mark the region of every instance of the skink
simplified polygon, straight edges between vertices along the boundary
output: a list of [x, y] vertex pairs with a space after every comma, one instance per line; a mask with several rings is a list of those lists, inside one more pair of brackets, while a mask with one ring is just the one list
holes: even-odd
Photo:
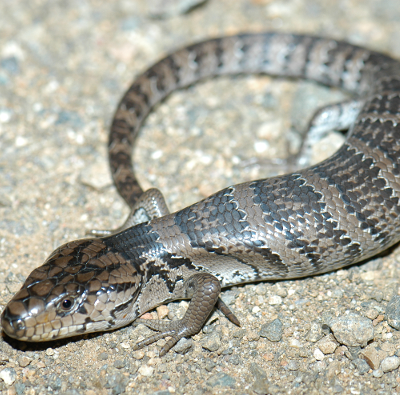
[[[164, 338], [169, 338], [159, 353], [164, 355], [179, 339], [193, 335], [200, 330], [216, 304], [232, 322], [239, 322], [219, 298], [221, 287], [263, 280], [292, 279], [327, 272], [369, 258], [400, 240], [400, 172], [400, 63], [391, 57], [340, 41], [309, 36], [278, 33], [238, 35], [205, 41], [176, 51], [151, 67], [136, 79], [122, 99], [115, 113], [109, 140], [109, 157], [112, 175], [117, 189], [132, 209], [132, 214], [118, 231], [70, 242], [56, 249], [42, 266], [33, 271], [2, 313], [2, 328], [7, 335], [23, 341], [45, 341], [96, 331], [110, 330], [126, 325], [160, 304], [177, 299], [192, 299], [183, 320], [171, 321], [141, 320], [159, 333], [137, 344], [138, 348]], [[154, 188], [144, 193], [137, 180], [132, 165], [132, 148], [141, 125], [151, 109], [173, 91], [208, 77], [241, 73], [264, 73], [277, 76], [299, 77], [342, 88], [356, 95], [356, 100], [342, 106], [341, 114], [330, 119], [331, 126], [349, 127], [348, 137], [342, 147], [330, 158], [314, 166], [283, 176], [247, 182], [226, 188], [183, 210], [170, 214], [161, 193]], [[320, 126], [316, 120], [313, 125], [315, 131]]]

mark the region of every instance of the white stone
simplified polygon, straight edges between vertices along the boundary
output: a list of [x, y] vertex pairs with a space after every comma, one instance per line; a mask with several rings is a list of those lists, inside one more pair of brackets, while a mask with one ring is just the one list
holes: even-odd
[[8, 368], [4, 368], [0, 373], [0, 377], [4, 382], [7, 386], [9, 386], [13, 384], [15, 382], [16, 378], [16, 373], [14, 369]]
[[280, 296], [276, 295], [271, 295], [269, 299], [269, 304], [272, 305], [278, 305], [282, 304], [282, 298]]
[[313, 354], [316, 360], [321, 361], [325, 358], [325, 356], [322, 351], [318, 348], [315, 349]]
[[144, 365], [140, 367], [139, 370], [138, 370], [141, 375], [148, 377], [152, 376], [154, 372], [154, 368], [150, 366], [146, 365]]
[[400, 358], [396, 356], [388, 356], [390, 357], [386, 357], [381, 363], [381, 370], [386, 373], [392, 371], [396, 369], [400, 366]]

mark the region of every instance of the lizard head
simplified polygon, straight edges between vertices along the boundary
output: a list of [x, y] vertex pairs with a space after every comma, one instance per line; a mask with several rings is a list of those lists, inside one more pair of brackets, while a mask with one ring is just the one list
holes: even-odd
[[108, 246], [102, 239], [90, 238], [67, 243], [55, 250], [43, 265], [34, 270], [28, 277], [20, 290], [15, 294], [2, 313], [1, 322], [3, 330], [8, 336], [24, 341], [46, 341], [74, 336], [79, 334], [112, 329], [126, 325], [139, 315], [135, 308], [135, 301], [141, 289], [141, 277], [128, 259]]

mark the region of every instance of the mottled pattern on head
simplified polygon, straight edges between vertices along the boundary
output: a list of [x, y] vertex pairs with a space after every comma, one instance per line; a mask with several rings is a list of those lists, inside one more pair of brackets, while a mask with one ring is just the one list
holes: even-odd
[[106, 243], [99, 239], [82, 239], [64, 245], [55, 250], [43, 265], [33, 271], [25, 282], [22, 288], [13, 298], [4, 311], [2, 321], [6, 333], [22, 340], [38, 341], [64, 337], [97, 330], [107, 329], [114, 325], [113, 319], [114, 311], [117, 307], [133, 300], [134, 288], [139, 290], [140, 282], [140, 277], [125, 255], [112, 250]]

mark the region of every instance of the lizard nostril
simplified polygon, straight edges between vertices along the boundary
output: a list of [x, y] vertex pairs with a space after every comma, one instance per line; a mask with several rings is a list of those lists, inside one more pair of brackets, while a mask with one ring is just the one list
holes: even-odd
[[17, 338], [24, 334], [26, 327], [24, 320], [23, 320], [19, 318], [12, 318], [13, 315], [10, 312], [8, 306], [4, 311], [1, 318], [1, 325], [4, 332], [9, 336], [15, 338]]
[[19, 319], [15, 321], [10, 324], [14, 327], [15, 331], [18, 331], [25, 330], [26, 327], [24, 322], [20, 319]]

